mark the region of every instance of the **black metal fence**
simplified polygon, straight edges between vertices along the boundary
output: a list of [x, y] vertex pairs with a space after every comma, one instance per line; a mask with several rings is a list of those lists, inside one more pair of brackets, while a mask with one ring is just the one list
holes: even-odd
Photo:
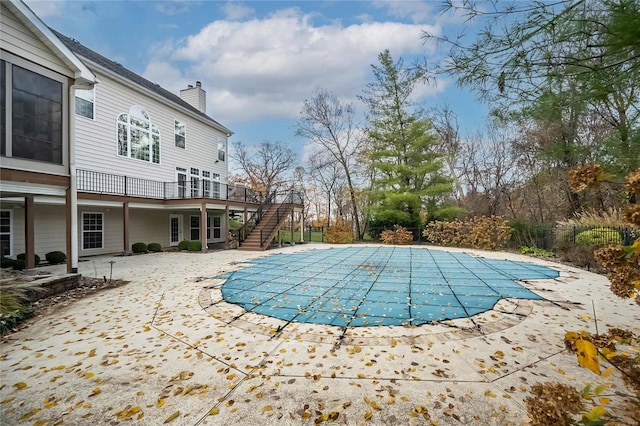
[[79, 191], [103, 194], [128, 196], [157, 199], [207, 198], [212, 199], [242, 201], [253, 203], [260, 203], [260, 193], [240, 185], [230, 185], [219, 182], [203, 179], [188, 180], [177, 182], [165, 182], [107, 173], [78, 169], [77, 174], [77, 186]]
[[[579, 236], [584, 232], [596, 229], [597, 238], [610, 243], [619, 242], [624, 245], [631, 245], [640, 235], [640, 230], [622, 226], [614, 227], [594, 226], [586, 227], [542, 225], [516, 225], [508, 243], [508, 248], [517, 249], [524, 247], [534, 247], [551, 251], [578, 244], [586, 239]], [[324, 241], [324, 233], [325, 227], [307, 227], [305, 231], [306, 241]], [[424, 228], [405, 228], [414, 234], [414, 244], [429, 243], [428, 239], [423, 234]], [[365, 240], [377, 241], [383, 229], [369, 229], [365, 236]]]

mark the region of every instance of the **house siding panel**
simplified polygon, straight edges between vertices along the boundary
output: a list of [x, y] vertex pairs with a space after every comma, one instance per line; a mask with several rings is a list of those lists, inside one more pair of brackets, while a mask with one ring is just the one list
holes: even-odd
[[[176, 167], [195, 168], [220, 174], [222, 183], [226, 183], [227, 171], [226, 162], [217, 162], [217, 138], [226, 140], [226, 135], [181, 111], [177, 108], [173, 109], [149, 95], [135, 90], [118, 82], [110, 76], [95, 69], [94, 70], [101, 82], [96, 86], [96, 114], [95, 121], [77, 116], [76, 138], [77, 142], [76, 153], [77, 168], [167, 182], [176, 182]], [[161, 134], [161, 163], [157, 164], [120, 156], [117, 152], [117, 117], [123, 113], [128, 113], [131, 106], [140, 106], [150, 114], [151, 122], [158, 126]], [[175, 147], [174, 138], [174, 120], [178, 120], [186, 124], [186, 149]]]
[[[50, 205], [36, 204], [34, 214], [35, 253], [44, 261], [46, 253], [58, 250], [66, 253], [66, 245], [65, 241], [66, 229], [66, 222], [65, 207], [61, 205]], [[13, 208], [13, 227], [14, 259], [17, 254], [25, 253], [24, 226], [24, 208]]]
[[71, 70], [55, 55], [51, 51], [46, 45], [35, 36], [31, 30], [21, 23], [9, 9], [4, 4], [0, 4], [0, 36], [2, 40], [2, 49], [15, 54], [54, 71], [69, 77], [73, 77]]
[[[123, 213], [122, 208], [108, 208], [87, 206], [83, 206], [79, 208], [78, 231], [79, 256], [88, 256], [106, 254], [119, 253], [123, 251]], [[97, 249], [83, 249], [82, 232], [82, 227], [83, 213], [103, 213], [103, 248]]]
[[140, 241], [146, 244], [153, 243], [158, 243], [163, 247], [167, 247], [170, 245], [169, 238], [169, 218], [170, 212], [165, 211], [143, 210], [139, 209], [134, 210], [130, 210], [130, 222], [136, 225], [132, 226], [130, 232], [130, 245]]

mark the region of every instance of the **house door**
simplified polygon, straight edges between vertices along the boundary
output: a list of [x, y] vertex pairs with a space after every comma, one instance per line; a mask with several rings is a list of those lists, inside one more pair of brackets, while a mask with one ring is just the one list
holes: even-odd
[[178, 214], [170, 214], [170, 246], [176, 246], [179, 242], [183, 240], [183, 216]]

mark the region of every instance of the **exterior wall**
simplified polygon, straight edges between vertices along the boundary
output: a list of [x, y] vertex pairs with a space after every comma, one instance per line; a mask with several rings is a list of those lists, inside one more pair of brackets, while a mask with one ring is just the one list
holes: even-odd
[[[93, 69], [100, 81], [95, 90], [95, 119], [90, 119], [76, 115], [76, 159], [78, 168], [82, 169], [166, 182], [176, 182], [176, 167], [189, 168], [196, 168], [220, 174], [222, 184], [227, 182], [227, 162], [217, 162], [217, 139], [227, 140], [227, 135], [182, 112], [179, 108], [173, 108], [146, 94], [133, 89], [117, 81], [112, 77], [97, 69]], [[132, 105], [144, 108], [150, 116], [151, 122], [159, 127], [161, 139], [160, 164], [139, 160], [118, 155], [117, 136], [117, 117], [123, 113], [128, 113]], [[175, 146], [174, 133], [174, 120], [178, 120], [186, 124], [186, 144], [184, 149]]]
[[152, 243], [158, 243], [163, 247], [169, 247], [170, 240], [169, 235], [169, 211], [157, 210], [129, 209], [130, 227], [130, 235], [129, 233], [130, 245], [139, 242], [143, 242], [147, 244]]
[[3, 1], [0, 5], [0, 37], [2, 41], [2, 49], [23, 57], [30, 61], [41, 65], [51, 70], [69, 77], [73, 77], [73, 73], [68, 68], [58, 57], [51, 52], [49, 48], [34, 35], [31, 30], [24, 26], [6, 6]]
[[[68, 255], [66, 248], [65, 238], [66, 230], [66, 218], [65, 207], [62, 205], [48, 205], [36, 204], [34, 214], [35, 253], [44, 261], [46, 253], [53, 251], [61, 251]], [[13, 230], [13, 259], [18, 254], [25, 252], [24, 228], [24, 208], [13, 208]]]
[[[124, 234], [123, 227], [123, 208], [83, 206], [78, 207], [78, 244], [80, 257], [97, 255], [102, 254], [106, 254], [119, 253], [123, 251], [123, 238]], [[83, 249], [83, 213], [103, 213], [103, 248], [97, 249]], [[132, 228], [136, 225], [131, 223]]]

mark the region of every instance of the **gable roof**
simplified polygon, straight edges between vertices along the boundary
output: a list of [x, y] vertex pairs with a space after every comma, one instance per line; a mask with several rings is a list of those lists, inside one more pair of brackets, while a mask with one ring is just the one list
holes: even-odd
[[59, 40], [51, 29], [41, 21], [39, 17], [21, 0], [11, 0], [3, 3], [16, 17], [23, 24], [32, 31], [34, 35], [48, 47], [52, 53], [62, 60], [74, 73], [74, 78], [78, 84], [92, 84], [96, 82], [96, 77], [82, 61], [64, 44]]
[[74, 53], [114, 73], [120, 77], [146, 89], [164, 98], [172, 103], [197, 115], [220, 130], [231, 136], [233, 132], [207, 115], [191, 105], [175, 94], [131, 71], [124, 67], [120, 64], [107, 58], [84, 46], [76, 40], [68, 37], [52, 29], [50, 30]]

